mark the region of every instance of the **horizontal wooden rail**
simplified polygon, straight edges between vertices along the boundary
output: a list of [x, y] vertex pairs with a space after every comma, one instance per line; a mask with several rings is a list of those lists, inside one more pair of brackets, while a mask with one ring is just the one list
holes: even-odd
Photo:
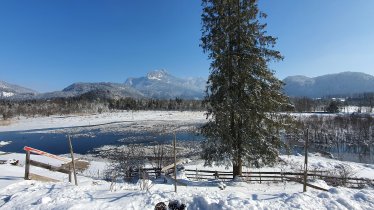
[[[321, 187], [317, 186], [307, 183], [306, 184], [305, 182], [306, 186], [316, 189], [324, 191], [328, 191], [328, 190]], [[305, 184], [303, 182], [297, 179], [291, 177], [287, 177], [292, 181], [293, 181], [297, 182], [301, 184]]]
[[27, 151], [37, 154], [52, 158], [65, 162], [69, 162], [72, 161], [66, 158], [54, 155], [37, 149], [30, 147], [26, 146], [25, 145], [24, 150]]
[[[243, 172], [241, 177], [244, 181], [249, 182], [275, 182], [294, 181], [292, 182], [302, 183], [303, 172], [297, 172], [275, 171], [249, 171]], [[338, 185], [342, 183], [349, 185], [350, 187], [357, 188], [367, 183], [374, 183], [374, 180], [372, 179], [361, 178], [353, 177], [348, 178], [324, 175], [325, 171], [317, 171], [310, 171], [307, 175], [308, 177], [317, 178], [324, 180], [328, 183], [333, 185], [336, 184]], [[233, 173], [228, 171], [199, 170], [185, 169], [185, 174], [188, 179], [195, 180], [216, 180], [229, 181], [233, 179]], [[161, 173], [160, 168], [144, 168], [140, 170], [152, 174], [157, 174]], [[312, 184], [307, 184], [307, 186], [317, 189], [326, 191], [327, 190]], [[138, 172], [135, 170], [134, 174]], [[169, 172], [172, 173], [172, 171]]]
[[67, 174], [70, 174], [70, 171], [59, 167], [54, 166], [44, 163], [32, 160], [29, 160], [30, 165], [31, 165], [39, 167], [53, 171], [59, 172]]
[[[305, 174], [302, 172], [291, 172], [269, 171], [253, 171], [249, 172], [242, 172], [243, 175], [239, 177], [253, 179], [253, 181], [267, 181], [281, 181], [293, 179], [297, 180]], [[217, 178], [223, 180], [228, 180], [232, 179], [233, 173], [225, 171], [201, 170], [185, 169], [187, 177], [193, 179], [215, 179]], [[306, 175], [309, 177], [315, 177], [330, 182], [334, 182], [334, 180], [348, 184], [358, 185], [363, 183], [374, 183], [373, 179], [362, 178], [352, 177], [347, 178], [341, 177], [332, 176], [324, 175], [327, 171], [318, 171], [314, 170], [308, 172], [311, 172]], [[271, 178], [271, 180], [267, 179]]]

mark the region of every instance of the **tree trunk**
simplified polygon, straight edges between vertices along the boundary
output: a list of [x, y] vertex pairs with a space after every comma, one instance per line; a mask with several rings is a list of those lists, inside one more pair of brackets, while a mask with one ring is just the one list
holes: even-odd
[[242, 174], [242, 161], [243, 160], [239, 159], [236, 164], [233, 165], [233, 178], [235, 178], [237, 176], [241, 176]]

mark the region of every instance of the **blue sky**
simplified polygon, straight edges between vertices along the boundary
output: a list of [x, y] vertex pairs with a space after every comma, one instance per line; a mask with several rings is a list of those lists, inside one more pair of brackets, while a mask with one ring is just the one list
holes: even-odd
[[[124, 82], [127, 77], [139, 77], [151, 70], [163, 68], [172, 74], [181, 77], [196, 76], [207, 77], [209, 73], [209, 62], [199, 46], [201, 33], [201, 8], [200, 1], [192, 0], [103, 0], [99, 1], [95, 0], [2, 0], [0, 4], [0, 80], [22, 85], [42, 92], [47, 91], [60, 90], [74, 82]], [[276, 48], [285, 56], [285, 61], [269, 64], [280, 79], [290, 75], [299, 75], [314, 76], [345, 71], [358, 71], [374, 74], [374, 0], [260, 0], [260, 9], [268, 14], [268, 33], [279, 38]]]

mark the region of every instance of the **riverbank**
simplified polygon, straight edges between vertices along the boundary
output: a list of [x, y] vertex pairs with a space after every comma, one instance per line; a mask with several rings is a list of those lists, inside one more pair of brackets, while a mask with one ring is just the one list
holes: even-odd
[[139, 129], [144, 130], [151, 128], [168, 129], [169, 126], [172, 129], [183, 129], [183, 127], [193, 124], [206, 122], [205, 112], [183, 111], [119, 111], [117, 112], [109, 112], [98, 114], [90, 114], [58, 116], [40, 117], [29, 118], [23, 117], [14, 118], [10, 122], [0, 125], [0, 132], [11, 131], [38, 132], [49, 132], [53, 130], [70, 129], [83, 129], [86, 127], [105, 127], [109, 125], [121, 125], [124, 129], [139, 130]]

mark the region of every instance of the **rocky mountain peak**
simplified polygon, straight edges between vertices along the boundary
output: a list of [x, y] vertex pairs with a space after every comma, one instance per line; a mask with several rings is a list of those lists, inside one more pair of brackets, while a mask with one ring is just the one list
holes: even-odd
[[150, 80], [161, 80], [166, 77], [168, 76], [168, 74], [166, 70], [162, 69], [160, 70], [155, 70], [148, 73], [147, 74], [147, 78]]

